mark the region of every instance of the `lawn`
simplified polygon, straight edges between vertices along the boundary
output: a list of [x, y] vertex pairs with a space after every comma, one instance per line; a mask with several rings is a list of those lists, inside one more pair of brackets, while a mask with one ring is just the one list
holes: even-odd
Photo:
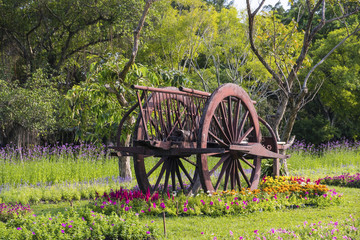
[[[304, 197], [296, 193], [293, 198], [294, 204], [288, 202], [286, 194], [262, 195], [269, 198], [269, 208], [263, 197], [258, 206], [253, 202], [257, 197], [256, 193], [246, 200], [249, 204], [250, 211], [226, 213], [226, 209], [218, 204], [214, 214], [200, 209], [195, 200], [180, 195], [175, 198], [181, 203], [189, 201], [187, 208], [194, 210], [192, 215], [189, 211], [181, 210], [180, 213], [172, 214], [171, 208], [176, 209], [171, 200], [165, 201], [167, 211], [165, 216], [166, 236], [164, 232], [164, 218], [161, 212], [139, 214], [144, 201], [135, 203], [133, 209], [125, 210], [124, 206], [120, 209], [119, 204], [114, 209], [120, 216], [112, 216], [108, 208], [101, 209], [94, 205], [95, 191], [101, 195], [121, 186], [127, 190], [136, 186], [136, 181], [127, 182], [117, 176], [117, 161], [107, 156], [103, 149], [85, 145], [81, 147], [73, 146], [59, 146], [51, 148], [38, 148], [37, 152], [28, 152], [20, 157], [16, 150], [0, 150], [0, 170], [1, 174], [0, 201], [6, 204], [17, 202], [28, 204], [33, 211], [20, 218], [4, 220], [0, 221], [0, 240], [3, 236], [14, 236], [13, 239], [66, 239], [71, 236], [77, 239], [95, 239], [119, 237], [126, 239], [137, 239], [151, 236], [162, 239], [256, 239], [257, 237], [275, 239], [280, 236], [285, 239], [308, 238], [319, 239], [317, 238], [332, 239], [336, 236], [345, 238], [360, 239], [360, 189], [358, 184], [350, 188], [343, 184], [336, 186], [327, 185], [329, 189], [333, 189], [342, 196], [339, 204], [315, 203], [308, 204]], [[355, 174], [360, 172], [360, 155], [358, 149], [359, 144], [335, 144], [324, 146], [319, 149], [299, 144], [291, 151], [292, 158], [288, 159], [290, 175], [309, 178], [313, 181], [328, 176], [334, 176], [344, 174]], [[46, 227], [34, 228], [25, 224], [37, 217]], [[66, 222], [76, 218], [85, 220], [71, 225]], [[108, 222], [114, 222], [110, 225], [101, 225], [103, 217]], [[96, 229], [90, 223], [98, 223], [100, 227]], [[224, 197], [224, 201], [230, 203], [229, 197]], [[161, 199], [156, 202], [159, 211]], [[208, 197], [204, 194], [208, 201], [216, 201]], [[53, 218], [58, 219], [59, 223], [54, 223]], [[89, 215], [91, 209], [95, 213]], [[322, 201], [322, 196], [317, 197]], [[1, 228], [6, 225], [6, 230]]]

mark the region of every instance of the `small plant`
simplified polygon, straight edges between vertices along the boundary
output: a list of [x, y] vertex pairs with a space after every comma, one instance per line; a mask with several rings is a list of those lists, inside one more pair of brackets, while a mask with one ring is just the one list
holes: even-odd
[[9, 204], [1, 203], [0, 206], [0, 221], [5, 222], [10, 221], [8, 220], [16, 218], [20, 217], [23, 217], [31, 213], [32, 211], [32, 210], [29, 205], [15, 204]]
[[36, 216], [35, 214], [19, 218], [14, 219], [3, 224], [0, 223], [0, 239], [15, 239], [19, 240], [26, 239], [76, 239], [80, 240], [89, 239], [151, 239], [158, 237], [157, 229], [154, 226], [150, 225], [145, 226], [140, 224], [137, 216], [133, 215], [125, 215], [119, 216], [114, 213], [108, 216], [93, 212], [88, 209], [84, 209], [79, 211], [72, 210], [63, 214], [59, 213], [55, 216], [48, 215]]
[[176, 216], [197, 215], [201, 215], [218, 216], [230, 214], [243, 214], [258, 211], [272, 211], [283, 208], [299, 208], [309, 206], [326, 206], [340, 203], [342, 195], [332, 189], [328, 189], [325, 185], [315, 184], [309, 179], [298, 177], [276, 177], [278, 178], [265, 177], [260, 185], [260, 189], [252, 190], [243, 188], [241, 191], [226, 191], [210, 194], [199, 194], [193, 197], [188, 197], [183, 194], [177, 194], [177, 193], [161, 195], [157, 192], [150, 198], [150, 193], [143, 195], [139, 190], [130, 190], [122, 189], [114, 191], [97, 198], [90, 206], [94, 211], [109, 214], [116, 212], [120, 214], [131, 212], [141, 215], [158, 215], [164, 212], [168, 215]]
[[324, 184], [337, 186], [348, 187], [360, 188], [360, 173], [357, 173], [353, 175], [351, 175], [347, 173], [348, 174], [343, 174], [338, 176], [334, 176], [332, 177], [328, 176], [324, 178], [319, 179], [318, 182]]

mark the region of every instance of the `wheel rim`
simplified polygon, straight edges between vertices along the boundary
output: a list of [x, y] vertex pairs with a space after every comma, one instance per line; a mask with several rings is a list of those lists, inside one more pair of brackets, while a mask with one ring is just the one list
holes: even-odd
[[[144, 130], [144, 125], [139, 114], [135, 128], [134, 140], [145, 140], [149, 134], [149, 140], [166, 141], [171, 140], [174, 134], [174, 129], [194, 132], [194, 128], [198, 127], [198, 120], [193, 117], [196, 113], [196, 105], [189, 97], [180, 95], [163, 93], [152, 93], [146, 103], [149, 110], [146, 116], [146, 124], [150, 127], [147, 134]], [[186, 183], [193, 184], [197, 175], [197, 166], [196, 161], [188, 157], [168, 156], [157, 157], [151, 156], [145, 156], [141, 154], [134, 154], [134, 168], [139, 187], [144, 192], [150, 191], [152, 193], [162, 188], [165, 191], [173, 191], [177, 190], [177, 183], [181, 189], [185, 191], [189, 188]], [[169, 87], [168, 89], [175, 90], [176, 88]], [[148, 164], [150, 160], [152, 163]]]
[[206, 154], [198, 154], [197, 158], [197, 162], [200, 168], [200, 177], [202, 185], [205, 191], [213, 192], [219, 190], [221, 186], [224, 190], [248, 187], [252, 189], [257, 188], [260, 176], [260, 170], [261, 166], [259, 157], [248, 156], [245, 154], [229, 150], [230, 144], [244, 144], [246, 140], [249, 143], [260, 143], [261, 139], [258, 118], [254, 107], [247, 93], [241, 88], [234, 84], [224, 84], [215, 91], [207, 102], [204, 109], [203, 115], [200, 121], [200, 137], [197, 144], [202, 148], [210, 147], [213, 143], [225, 148], [225, 153], [216, 156], [212, 158], [212, 165], [210, 169], [209, 156]]

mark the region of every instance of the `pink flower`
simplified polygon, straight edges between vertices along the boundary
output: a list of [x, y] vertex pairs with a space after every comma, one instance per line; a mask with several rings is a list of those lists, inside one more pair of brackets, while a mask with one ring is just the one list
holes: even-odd
[[72, 228], [72, 225], [67, 226], [70, 228]]
[[22, 228], [20, 227], [18, 227], [17, 230], [22, 230]]
[[212, 200], [210, 203], [210, 205], [213, 205], [214, 204]]
[[60, 224], [64, 227], [66, 227], [67, 224], [65, 223]]
[[205, 232], [201, 232], [202, 236], [204, 233]]
[[232, 237], [233, 235], [233, 233], [230, 229], [229, 233]]
[[65, 231], [63, 230], [60, 231], [63, 233], [65, 233]]
[[254, 230], [254, 233], [257, 234], [258, 234], [258, 230]]
[[228, 211], [230, 207], [228, 206], [226, 206], [226, 208]]
[[151, 232], [149, 231], [147, 231], [146, 234], [151, 234]]
[[184, 208], [183, 211], [186, 212], [189, 210], [186, 208]]

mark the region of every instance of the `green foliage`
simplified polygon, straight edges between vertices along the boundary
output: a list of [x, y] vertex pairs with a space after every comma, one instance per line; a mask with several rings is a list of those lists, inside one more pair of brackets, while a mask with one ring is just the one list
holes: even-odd
[[59, 213], [54, 216], [49, 215], [37, 216], [35, 214], [30, 216], [16, 219], [6, 222], [5, 224], [0, 222], [0, 239], [14, 239], [18, 240], [23, 239], [77, 239], [81, 240], [88, 239], [139, 239], [156, 238], [158, 235], [157, 230], [152, 226], [144, 226], [139, 224], [138, 218], [131, 216], [119, 216], [115, 214], [106, 217], [96, 213], [92, 213], [87, 209], [78, 211], [72, 210], [63, 214]]
[[60, 94], [58, 92], [54, 80], [48, 78], [46, 70], [38, 69], [28, 80], [25, 85], [16, 84], [12, 84], [6, 81], [0, 79], [0, 128], [2, 133], [6, 137], [12, 129], [20, 127], [31, 131], [35, 131], [42, 136], [53, 132], [57, 126], [57, 120], [56, 122], [58, 105], [61, 100]]
[[[120, 181], [115, 181], [111, 179], [105, 179], [91, 180], [82, 182], [72, 183], [67, 183], [51, 185], [42, 184], [32, 185], [26, 185], [14, 187], [3, 187], [3, 188], [0, 194], [0, 202], [9, 203], [34, 204], [45, 203], [58, 203], [63, 201], [67, 201], [90, 200], [95, 199], [97, 193], [102, 194], [118, 187]], [[123, 186], [127, 183], [122, 183]]]
[[[131, 89], [131, 85], [136, 84], [149, 86], [153, 85], [157, 86], [160, 85], [160, 79], [157, 73], [142, 65], [134, 65], [127, 75], [125, 79], [122, 80], [118, 77], [127, 61], [118, 54], [113, 55], [109, 54], [108, 58], [93, 62], [87, 77], [86, 81], [74, 86], [67, 93], [65, 97], [66, 101], [62, 109], [63, 117], [68, 117], [72, 119], [73, 123], [77, 130], [76, 138], [89, 141], [96, 143], [101, 143], [103, 139], [110, 139], [116, 132], [117, 127], [123, 115], [128, 108], [136, 102], [135, 90]], [[122, 137], [125, 138], [128, 133], [131, 132], [131, 126], [128, 126]]]
[[[340, 137], [340, 133], [339, 129], [332, 125], [331, 125], [330, 121], [326, 119], [319, 114], [313, 117], [308, 116], [304, 114], [299, 114], [300, 116], [294, 126], [293, 134], [299, 139], [306, 139], [307, 142], [312, 143], [317, 145]], [[314, 106], [311, 103], [310, 106]]]
[[[321, 101], [326, 109], [328, 107], [334, 116], [331, 120], [332, 125], [339, 129], [345, 137], [356, 139], [360, 136], [359, 121], [360, 113], [359, 108], [360, 110], [360, 64], [359, 66], [360, 59], [359, 55], [360, 49], [360, 45], [357, 36], [351, 37], [331, 55], [326, 62], [319, 66], [316, 76], [321, 82], [323, 79], [323, 86], [319, 93]], [[327, 38], [318, 41], [316, 51], [314, 51], [314, 62], [316, 62], [320, 59], [348, 33], [347, 29], [343, 28], [332, 31], [328, 34]]]

